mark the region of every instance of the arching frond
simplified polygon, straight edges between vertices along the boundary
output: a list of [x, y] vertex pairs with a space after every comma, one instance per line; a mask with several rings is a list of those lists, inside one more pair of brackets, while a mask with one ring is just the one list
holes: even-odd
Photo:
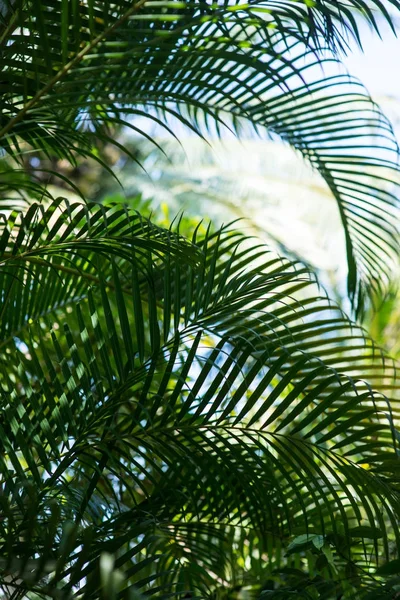
[[[1, 349], [0, 428], [3, 519], [0, 524], [2, 584], [52, 597], [58, 593], [93, 598], [109, 593], [166, 595], [212, 597], [216, 590], [249, 585], [260, 592], [262, 572], [276, 591], [285, 589], [285, 569], [291, 569], [293, 549], [300, 572], [307, 552], [311, 566], [319, 560], [323, 581], [348, 597], [361, 598], [381, 584], [373, 579], [374, 566], [390, 559], [400, 543], [396, 416], [399, 410], [395, 367], [325, 297], [306, 268], [276, 256], [226, 227], [218, 232], [197, 228], [190, 242], [121, 210], [76, 205], [60, 218], [58, 203], [45, 212], [34, 206], [24, 218], [14, 216], [3, 228], [2, 238], [9, 241], [0, 271], [19, 277], [19, 287], [10, 287], [8, 301], [16, 310], [16, 320], [26, 324], [15, 339], [6, 331]], [[69, 269], [71, 262], [92, 277], [79, 297], [65, 289], [65, 306], [52, 306], [50, 289], [58, 284], [42, 275], [42, 262], [30, 264], [30, 255]], [[35, 306], [19, 302], [17, 295], [24, 297], [24, 285], [29, 285], [30, 297], [42, 294], [53, 311], [51, 322]], [[241, 580], [235, 584], [235, 560], [247, 561], [249, 544], [255, 557], [253, 567], [240, 565]], [[323, 584], [309, 572], [305, 589]], [[25, 257], [30, 276], [22, 281], [20, 261]], [[341, 581], [344, 570], [355, 572]], [[324, 568], [322, 555], [332, 562]]]
[[[5, 19], [2, 78], [4, 89], [1, 102], [2, 118], [0, 137], [3, 148], [16, 158], [29, 146], [74, 161], [77, 155], [99, 157], [93, 150], [94, 140], [112, 141], [111, 126], [127, 124], [140, 132], [143, 128], [131, 121], [131, 117], [146, 117], [164, 125], [166, 113], [203, 135], [212, 124], [218, 129], [224, 124], [236, 128], [242, 120], [280, 136], [298, 150], [322, 175], [337, 201], [345, 233], [349, 271], [348, 286], [349, 296], [361, 315], [366, 298], [386, 293], [398, 248], [396, 224], [398, 218], [397, 189], [398, 182], [397, 147], [390, 126], [361, 86], [346, 75], [330, 74], [335, 43], [344, 44], [348, 33], [358, 38], [358, 25], [352, 11], [358, 8], [375, 28], [379, 28], [373, 8], [392, 24], [391, 18], [383, 3], [349, 2], [256, 2], [249, 5], [223, 3], [219, 4], [146, 1], [113, 3], [91, 2], [77, 6], [60, 1], [52, 4], [17, 2]], [[397, 9], [400, 5], [394, 0], [390, 3]]]

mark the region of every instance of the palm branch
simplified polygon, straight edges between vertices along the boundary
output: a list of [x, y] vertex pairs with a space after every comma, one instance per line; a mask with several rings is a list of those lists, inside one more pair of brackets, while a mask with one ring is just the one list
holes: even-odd
[[[367, 299], [383, 295], [390, 287], [389, 280], [398, 251], [397, 222], [398, 149], [390, 125], [359, 83], [337, 69], [337, 52], [345, 50], [351, 37], [361, 44], [356, 15], [357, 11], [379, 32], [379, 17], [383, 17], [393, 28], [393, 18], [380, 1], [253, 2], [248, 4], [222, 2], [213, 6], [204, 2], [155, 2], [151, 0], [85, 3], [9, 0], [3, 4], [1, 39], [2, 47], [1, 146], [16, 160], [33, 148], [50, 157], [55, 155], [75, 162], [79, 156], [101, 158], [93, 148], [101, 141], [113, 141], [113, 128], [126, 124], [139, 133], [148, 134], [133, 117], [144, 117], [167, 127], [167, 114], [201, 135], [227, 127], [239, 131], [243, 123], [281, 137], [298, 151], [323, 176], [336, 200], [345, 234], [348, 269], [348, 293], [360, 315]], [[23, 173], [17, 185], [6, 176], [3, 189], [24, 189]], [[29, 193], [42, 194], [41, 187], [29, 181]], [[388, 3], [396, 11], [400, 5], [397, 0]]]
[[96, 598], [156, 596], [219, 597], [238, 590], [273, 598], [289, 593], [306, 598], [315, 593], [328, 600], [333, 593], [350, 598], [386, 598], [395, 584], [374, 573], [378, 565], [391, 565], [399, 544], [398, 435], [395, 425], [398, 413], [396, 366], [330, 302], [307, 267], [278, 256], [229, 227], [214, 231], [199, 224], [189, 238], [158, 227], [127, 208], [54, 202], [48, 209], [33, 204], [26, 213], [12, 212], [1, 231], [3, 309], [1, 353], [2, 459], [1, 581], [5, 597]]

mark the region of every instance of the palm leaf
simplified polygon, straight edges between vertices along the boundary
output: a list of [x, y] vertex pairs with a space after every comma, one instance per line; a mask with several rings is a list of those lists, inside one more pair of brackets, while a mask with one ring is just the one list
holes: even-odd
[[[3, 418], [0, 424], [4, 517], [1, 526], [3, 585], [41, 593], [43, 597], [70, 596], [79, 589], [84, 598], [96, 598], [110, 590], [124, 594], [212, 594], [216, 586], [233, 586], [234, 562], [247, 542], [269, 555], [276, 568], [283, 568], [277, 554], [298, 531], [321, 536], [322, 544], [336, 548], [339, 568], [353, 565], [361, 577], [347, 590], [360, 596], [372, 586], [370, 559], [376, 564], [391, 557], [392, 547], [399, 545], [397, 462], [394, 416], [399, 412], [394, 367], [323, 295], [307, 269], [270, 253], [227, 228], [215, 233], [197, 230], [190, 242], [126, 211], [75, 205], [60, 216], [58, 203], [44, 214], [40, 207], [32, 207], [24, 217], [13, 216], [3, 227], [3, 271], [20, 279], [20, 287], [10, 288], [8, 301], [24, 325], [17, 341], [6, 330], [1, 351], [2, 384], [0, 391]], [[52, 278], [42, 277], [42, 262], [29, 264], [32, 257], [51, 262], [54, 255], [57, 265], [68, 267], [72, 261], [93, 276], [78, 299], [73, 285], [65, 292], [66, 308], [51, 303]], [[25, 284], [47, 298], [52, 320], [18, 299]], [[29, 265], [29, 278], [21, 278], [21, 258]], [[250, 581], [260, 586], [258, 569]], [[213, 550], [206, 554], [204, 544], [212, 543]]]
[[[381, 2], [313, 2], [311, 6], [304, 2], [255, 3], [243, 6], [226, 3], [213, 7], [201, 2], [192, 3], [143, 1], [136, 4], [92, 2], [74, 8], [61, 0], [50, 5], [32, 2], [17, 4], [6, 19], [8, 25], [3, 34], [4, 54], [1, 139], [3, 147], [17, 159], [27, 144], [50, 156], [55, 154], [74, 162], [76, 155], [91, 156], [94, 140], [113, 141], [111, 127], [129, 121], [131, 116], [146, 117], [163, 123], [167, 113], [201, 134], [215, 123], [217, 130], [225, 124], [236, 129], [243, 120], [280, 136], [302, 153], [321, 174], [336, 199], [345, 233], [349, 272], [348, 281], [349, 296], [360, 314], [367, 298], [386, 293], [397, 250], [396, 225], [398, 208], [395, 189], [397, 178], [397, 146], [389, 124], [360, 85], [343, 74], [329, 75], [330, 66], [337, 61], [331, 53], [336, 45], [343, 46], [349, 33], [359, 39], [358, 25], [352, 11], [359, 9], [372, 26], [379, 29], [374, 9], [393, 25], [390, 15]], [[318, 66], [322, 65], [329, 74], [324, 77]], [[394, 0], [390, 3], [397, 9], [400, 4]]]

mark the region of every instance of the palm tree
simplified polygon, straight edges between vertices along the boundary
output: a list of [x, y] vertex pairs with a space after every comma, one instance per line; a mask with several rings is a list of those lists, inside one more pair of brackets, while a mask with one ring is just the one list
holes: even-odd
[[382, 600], [396, 597], [399, 583], [398, 392], [396, 365], [328, 299], [311, 270], [299, 261], [281, 257], [230, 227], [215, 228], [183, 219], [167, 230], [127, 206], [55, 199], [25, 166], [31, 152], [76, 163], [89, 156], [103, 163], [100, 143], [114, 143], [114, 129], [126, 125], [148, 136], [137, 116], [168, 126], [167, 115], [202, 135], [229, 127], [239, 133], [249, 126], [281, 136], [322, 174], [337, 202], [346, 239], [349, 296], [357, 316], [390, 289], [390, 275], [398, 260], [397, 220], [398, 150], [390, 125], [362, 87], [345, 74], [328, 74], [351, 35], [358, 40], [356, 9], [378, 30], [377, 13], [393, 23], [385, 5], [378, 1], [210, 3], [157, 0], [118, 3], [15, 0], [1, 3], [2, 97], [1, 143], [5, 153], [2, 176], [1, 276], [1, 458], [0, 583], [5, 598], [140, 598], [144, 596], [199, 598], [357, 598]]

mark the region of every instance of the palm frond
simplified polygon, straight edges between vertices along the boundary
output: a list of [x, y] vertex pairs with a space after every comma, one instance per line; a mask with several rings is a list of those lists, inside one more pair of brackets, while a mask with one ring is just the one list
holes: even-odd
[[[190, 241], [121, 209], [75, 206], [59, 216], [59, 202], [45, 213], [36, 205], [24, 217], [11, 216], [3, 227], [3, 271], [20, 282], [9, 290], [8, 301], [17, 312], [16, 321], [25, 324], [16, 339], [6, 330], [1, 351], [0, 428], [3, 519], [0, 524], [3, 585], [52, 597], [80, 594], [85, 598], [97, 598], [112, 588], [129, 597], [136, 593], [211, 596], [218, 587], [228, 588], [233, 585], [236, 558], [248, 543], [272, 559], [266, 574], [282, 586], [283, 570], [279, 555], [292, 535], [320, 536], [315, 552], [336, 552], [336, 570], [354, 568], [358, 575], [345, 591], [338, 575], [333, 577], [335, 587], [362, 598], [374, 583], [371, 566], [390, 559], [400, 540], [395, 419], [398, 407], [395, 367], [325, 298], [306, 267], [278, 257], [227, 228], [214, 232], [197, 229]], [[78, 299], [72, 283], [65, 292], [67, 307], [52, 305], [52, 285], [61, 288], [62, 282], [43, 275], [41, 261], [53, 263], [76, 268], [92, 276]], [[18, 301], [25, 286], [48, 299], [51, 322], [33, 305]], [[258, 569], [254, 579], [248, 572], [252, 585], [260, 586]], [[22, 258], [28, 266], [28, 276], [20, 265]], [[214, 549], [205, 553], [206, 539]]]
[[[359, 38], [357, 22], [352, 11], [359, 9], [373, 27], [378, 28], [374, 9], [393, 25], [389, 13], [381, 2], [301, 2], [258, 2], [247, 5], [224, 3], [214, 6], [200, 2], [189, 3], [152, 1], [108, 3], [96, 2], [80, 5], [74, 11], [71, 4], [60, 1], [52, 4], [18, 3], [3, 34], [3, 80], [1, 141], [2, 147], [17, 159], [27, 144], [50, 156], [55, 154], [74, 162], [76, 156], [99, 156], [93, 149], [94, 140], [112, 141], [112, 127], [131, 122], [131, 117], [145, 117], [164, 124], [166, 113], [200, 134], [205, 134], [210, 124], [238, 128], [242, 120], [277, 134], [301, 152], [322, 175], [337, 201], [345, 233], [349, 271], [348, 288], [350, 298], [361, 315], [366, 299], [386, 293], [397, 250], [397, 220], [398, 150], [390, 125], [361, 86], [346, 75], [328, 73], [336, 60], [332, 54], [334, 43], [343, 44], [348, 33]], [[398, 10], [399, 2], [392, 0], [391, 5]], [[321, 63], [328, 75], [322, 76]]]

